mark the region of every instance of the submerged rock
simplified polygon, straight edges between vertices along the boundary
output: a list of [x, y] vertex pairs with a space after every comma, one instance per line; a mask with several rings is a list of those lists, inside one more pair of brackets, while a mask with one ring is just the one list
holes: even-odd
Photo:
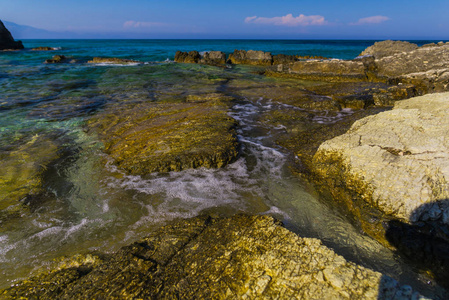
[[161, 172], [178, 171], [189, 168], [207, 167], [212, 168], [222, 167], [234, 160], [238, 154], [238, 144], [234, 129], [236, 121], [227, 115], [228, 104], [220, 98], [210, 96], [210, 101], [200, 101], [193, 103], [164, 103], [139, 105], [129, 109], [123, 109], [123, 105], [117, 110], [106, 111], [97, 116], [90, 122], [89, 127], [99, 134], [105, 145], [105, 150], [114, 160], [118, 167], [125, 170], [129, 173], [142, 175], [154, 172]]
[[137, 61], [128, 59], [116, 58], [108, 58], [98, 57], [94, 57], [92, 60], [88, 61], [88, 63], [93, 64], [116, 64], [120, 65], [133, 64], [141, 64], [142, 62]]
[[325, 246], [318, 239], [302, 238], [282, 227], [279, 223], [269, 216], [249, 216], [239, 215], [229, 218], [200, 217], [180, 221], [160, 229], [146, 237], [112, 254], [91, 254], [79, 256], [61, 262], [55, 268], [28, 279], [0, 292], [1, 299], [16, 299], [21, 297], [45, 299], [94, 299], [98, 298], [117, 299], [282, 299], [292, 298], [311, 299], [415, 299], [421, 296], [409, 286], [400, 286], [394, 279], [347, 261]]
[[9, 31], [4, 25], [2, 21], [0, 19], [0, 50], [11, 50], [24, 49], [24, 47], [21, 41], [14, 41], [14, 39]]
[[51, 161], [57, 158], [57, 154], [58, 146], [48, 137], [36, 135], [28, 138], [19, 145], [10, 150], [6, 150], [0, 151], [0, 185], [0, 211], [9, 214], [22, 210], [21, 206], [25, 201], [27, 197], [32, 197], [40, 193], [42, 189], [42, 180], [41, 176]]
[[48, 59], [44, 62], [48, 64], [60, 63], [64, 63], [69, 61], [67, 57], [63, 55], [54, 55], [52, 59]]
[[[313, 158], [313, 170], [322, 185], [326, 186], [333, 198], [342, 202], [360, 219], [364, 220], [365, 230], [375, 235], [379, 239], [384, 239], [384, 231], [378, 218], [376, 222], [367, 221], [372, 215], [365, 211], [379, 210], [384, 219], [397, 219], [409, 224], [421, 221], [436, 221], [445, 226], [449, 225], [449, 206], [440, 200], [449, 199], [449, 122], [447, 117], [449, 113], [449, 93], [422, 96], [397, 102], [393, 110], [380, 113], [355, 122], [348, 132], [322, 144]], [[432, 212], [423, 211], [432, 207]], [[375, 226], [374, 230], [369, 226]]]
[[40, 47], [32, 48], [31, 51], [53, 51], [58, 49], [59, 48], [49, 47], [43, 46], [45, 47]]

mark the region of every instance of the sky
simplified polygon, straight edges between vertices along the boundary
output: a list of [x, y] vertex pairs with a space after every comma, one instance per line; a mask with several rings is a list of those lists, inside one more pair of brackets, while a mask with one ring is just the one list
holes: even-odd
[[299, 0], [274, 1], [260, 0], [232, 0], [218, 1], [192, 0], [186, 1], [164, 0], [0, 0], [0, 20], [66, 34], [68, 38], [80, 37], [103, 38], [204, 38], [307, 39], [432, 39], [449, 40], [449, 0], [398, 0], [342, 0], [338, 1], [324, 0], [303, 1]]

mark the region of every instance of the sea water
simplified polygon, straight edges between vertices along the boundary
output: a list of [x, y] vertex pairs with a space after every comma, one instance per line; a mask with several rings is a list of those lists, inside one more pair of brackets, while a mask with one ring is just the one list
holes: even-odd
[[[365, 235], [347, 221], [345, 217], [326, 205], [290, 172], [289, 165], [294, 157], [275, 143], [275, 136], [283, 130], [283, 126], [271, 126], [260, 121], [258, 117], [275, 109], [300, 109], [272, 101], [262, 95], [257, 99], [239, 99], [229, 111], [229, 115], [238, 121], [238, 138], [242, 145], [241, 154], [236, 161], [222, 169], [199, 169], [132, 177], [116, 167], [110, 157], [102, 151], [103, 145], [97, 136], [86, 129], [86, 121], [108, 107], [160, 101], [179, 101], [188, 94], [209, 93], [226, 90], [229, 82], [241, 87], [248, 83], [266, 83], [273, 79], [265, 78], [245, 66], [226, 68], [172, 63], [176, 51], [206, 51], [217, 50], [231, 53], [236, 49], [269, 51], [273, 54], [307, 55], [347, 59], [355, 57], [375, 41], [215, 40], [24, 40], [25, 48], [44, 46], [55, 47], [55, 51], [29, 51], [0, 52], [0, 136], [1, 180], [14, 178], [17, 191], [23, 186], [32, 185], [32, 189], [39, 189], [38, 196], [31, 199], [25, 196], [17, 203], [0, 210], [0, 288], [4, 288], [58, 257], [95, 250], [109, 252], [134, 241], [174, 219], [193, 217], [204, 213], [226, 216], [241, 212], [272, 215], [284, 222], [288, 228], [303, 236], [320, 238], [323, 242], [348, 259], [417, 286], [423, 291], [432, 290], [432, 286], [421, 285], [420, 276], [392, 252]], [[140, 61], [145, 64], [129, 66], [110, 66], [86, 64], [88, 60], [96, 56], [126, 58]], [[304, 112], [313, 115], [311, 122], [331, 124], [352, 113], [348, 110], [335, 113]], [[42, 62], [56, 54], [65, 55], [79, 63], [46, 64]], [[12, 193], [19, 192], [3, 186], [3, 190]], [[21, 205], [29, 206], [25, 211], [17, 208]], [[35, 176], [31, 173], [37, 169], [41, 171]]]

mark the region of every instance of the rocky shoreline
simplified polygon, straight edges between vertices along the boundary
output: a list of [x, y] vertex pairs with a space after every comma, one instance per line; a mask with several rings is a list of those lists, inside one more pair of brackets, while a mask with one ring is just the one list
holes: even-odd
[[[104, 110], [90, 118], [85, 129], [88, 134], [97, 136], [104, 144], [104, 150], [120, 170], [132, 175], [144, 175], [154, 172], [169, 172], [201, 167], [222, 168], [239, 157], [240, 145], [236, 132], [239, 123], [227, 114], [233, 104], [242, 99], [253, 101], [261, 96], [283, 104], [284, 108], [260, 116], [261, 121], [268, 125], [285, 127], [285, 132], [276, 137], [276, 143], [295, 155], [294, 171], [313, 186], [329, 203], [347, 215], [367, 233], [388, 247], [396, 249], [442, 286], [449, 288], [449, 171], [448, 167], [449, 127], [447, 120], [449, 105], [449, 91], [449, 42], [419, 46], [405, 42], [383, 41], [371, 46], [353, 60], [344, 60], [277, 55], [265, 52], [236, 50], [227, 57], [223, 52], [176, 52], [175, 62], [223, 66], [227, 64], [257, 66], [256, 71], [268, 77], [283, 79], [270, 85], [244, 81], [227, 81], [220, 89], [182, 96], [183, 101], [167, 101], [142, 105], [138, 103], [122, 106], [108, 105]], [[198, 217], [173, 223], [112, 254], [91, 253], [67, 259], [56, 266], [0, 292], [1, 299], [97, 297], [120, 298], [217, 298], [221, 299], [302, 297], [306, 298], [365, 299], [418, 299], [420, 295], [408, 286], [401, 286], [389, 277], [349, 262], [315, 239], [302, 238], [284, 228], [271, 217], [238, 215], [230, 218]], [[39, 178], [49, 159], [44, 159], [33, 164], [21, 166], [28, 177], [21, 178], [17, 184], [25, 185], [20, 195], [10, 194], [0, 203], [6, 205], [39, 193], [40, 183]], [[350, 108], [352, 113], [335, 123], [315, 122], [313, 127], [305, 128], [303, 124], [320, 116], [320, 112], [338, 115]], [[1, 38], [0, 49], [21, 49], [21, 43], [15, 41], [0, 21]], [[88, 63], [103, 64], [138, 64], [132, 60], [112, 58], [94, 58]], [[30, 140], [24, 148], [11, 154], [25, 157], [37, 151]], [[75, 62], [62, 55], [57, 55], [45, 63]], [[48, 141], [47, 157], [57, 157], [56, 146]], [[297, 85], [298, 81], [308, 83], [307, 88]], [[4, 166], [14, 169], [5, 159]], [[50, 51], [45, 47], [34, 51]], [[10, 177], [3, 182], [13, 182]]]

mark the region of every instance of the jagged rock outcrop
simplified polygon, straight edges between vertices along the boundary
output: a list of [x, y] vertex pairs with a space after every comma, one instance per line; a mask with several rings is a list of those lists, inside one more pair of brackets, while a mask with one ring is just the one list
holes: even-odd
[[0, 293], [2, 299], [34, 298], [39, 299], [243, 299], [416, 299], [422, 297], [409, 286], [400, 286], [394, 279], [347, 261], [325, 246], [318, 239], [302, 238], [282, 227], [279, 223], [269, 216], [249, 216], [240, 215], [229, 218], [200, 217], [180, 221], [160, 229], [146, 237], [112, 254], [86, 254], [63, 261], [51, 270], [16, 284]]
[[377, 59], [381, 59], [381, 58], [405, 52], [409, 52], [417, 49], [419, 47], [416, 44], [403, 41], [397, 41], [388, 40], [384, 41], [378, 42], [364, 50], [359, 56], [367, 56], [365, 55], [373, 56]]
[[193, 51], [187, 52], [177, 51], [175, 55], [174, 61], [176, 62], [183, 63], [198, 63], [201, 58], [201, 56], [198, 51]]
[[180, 171], [189, 168], [207, 167], [212, 168], [219, 168], [225, 166], [236, 158], [238, 154], [238, 143], [234, 128], [237, 122], [227, 115], [229, 98], [215, 95], [207, 99], [207, 96], [194, 98], [193, 103], [157, 103], [140, 105], [127, 109], [120, 105], [117, 109], [111, 108], [99, 114], [92, 119], [89, 124], [90, 129], [99, 135], [105, 144], [105, 152], [111, 156], [117, 166], [131, 174], [142, 175], [154, 172]]
[[272, 65], [273, 57], [270, 52], [257, 51], [251, 50], [247, 51], [243, 50], [236, 50], [229, 55], [228, 62], [232, 64], [240, 64], [257, 65], [268, 66]]
[[177, 51], [175, 56], [174, 61], [180, 63], [196, 63], [210, 65], [226, 65], [226, 53], [219, 51], [215, 51], [205, 52], [201, 54], [197, 51], [183, 52]]
[[[350, 130], [346, 133], [323, 143], [314, 156], [312, 166], [320, 184], [326, 186], [333, 198], [343, 203], [360, 219], [364, 221], [366, 230], [380, 239], [384, 239], [382, 225], [378, 222], [370, 222], [371, 216], [376, 216], [377, 221], [382, 221], [376, 213], [366, 213], [374, 209], [380, 212], [381, 218], [400, 220], [405, 223], [411, 223], [432, 221], [445, 226], [449, 225], [449, 204], [445, 200], [449, 199], [449, 118], [449, 93], [442, 93], [423, 96], [397, 102], [392, 110], [364, 118], [354, 123]], [[369, 229], [370, 225], [377, 226], [375, 230]]]
[[8, 29], [4, 26], [3, 22], [0, 19], [0, 50], [11, 50], [24, 49], [24, 47], [21, 41], [14, 41], [14, 40], [11, 34]]
[[199, 62], [200, 63], [210, 65], [222, 65], [226, 64], [226, 55], [224, 52], [218, 51], [211, 51], [209, 52], [205, 52], [202, 56]]

